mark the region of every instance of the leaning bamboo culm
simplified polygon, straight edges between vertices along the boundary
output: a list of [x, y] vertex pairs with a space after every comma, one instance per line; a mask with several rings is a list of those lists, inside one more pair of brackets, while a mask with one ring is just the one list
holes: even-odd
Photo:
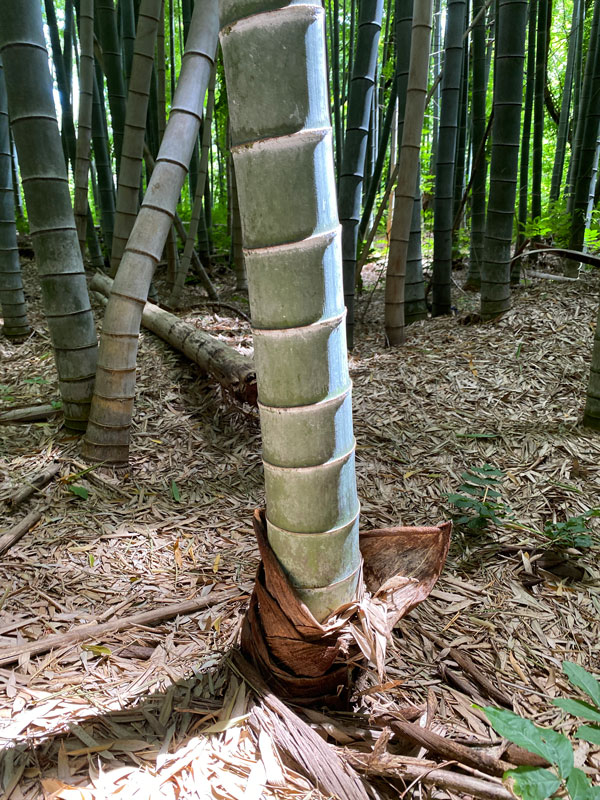
[[169, 121], [143, 203], [128, 241], [105, 314], [100, 345], [96, 386], [83, 452], [88, 460], [127, 464], [129, 452], [129, 435], [135, 396], [135, 379], [138, 342], [142, 313], [154, 271], [160, 259], [197, 137], [207, 85], [214, 61], [218, 23], [217, 0], [197, 0]]
[[[201, 370], [222, 386], [225, 391], [240, 401], [256, 405], [256, 380], [254, 364], [250, 358], [243, 355], [230, 346], [204, 331], [151, 303], [147, 302], [144, 306], [142, 316], [142, 325], [157, 335], [199, 366]], [[113, 281], [105, 273], [96, 273], [89, 287], [107, 297], [110, 296]]]

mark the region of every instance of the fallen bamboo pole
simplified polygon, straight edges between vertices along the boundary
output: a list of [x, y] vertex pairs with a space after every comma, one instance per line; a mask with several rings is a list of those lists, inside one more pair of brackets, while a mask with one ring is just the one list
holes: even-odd
[[138, 625], [146, 625], [178, 616], [192, 613], [205, 607], [241, 597], [239, 590], [235, 589], [216, 593], [169, 605], [102, 623], [90, 623], [79, 626], [65, 634], [52, 634], [40, 640], [8, 647], [0, 648], [0, 665], [15, 662], [22, 655], [36, 655], [91, 639], [98, 639], [105, 634], [114, 632]]
[[407, 782], [414, 782], [447, 790], [486, 800], [514, 800], [514, 796], [506, 787], [499, 783], [447, 769], [433, 763], [411, 763], [411, 759], [386, 753], [380, 758], [374, 757], [373, 753], [361, 754], [354, 752], [349, 748], [344, 748], [343, 753], [348, 762], [359, 772], [366, 775], [376, 775], [389, 779], [400, 778]]
[[0, 424], [7, 424], [28, 423], [41, 420], [45, 420], [55, 416], [61, 413], [60, 405], [57, 407], [51, 404], [40, 404], [38, 405], [10, 409], [0, 413]]
[[0, 536], [0, 557], [15, 544], [40, 520], [45, 507], [32, 512], [24, 518], [18, 523]]
[[53, 462], [49, 467], [33, 476], [30, 480], [24, 481], [25, 485], [10, 498], [9, 503], [14, 510], [22, 503], [45, 486], [57, 475], [62, 465], [58, 462]]
[[[142, 324], [191, 360], [229, 392], [241, 401], [256, 405], [257, 400], [256, 375], [253, 361], [212, 336], [151, 303], [147, 302], [143, 310]], [[113, 282], [106, 274], [96, 273], [91, 283], [91, 289], [109, 296]]]

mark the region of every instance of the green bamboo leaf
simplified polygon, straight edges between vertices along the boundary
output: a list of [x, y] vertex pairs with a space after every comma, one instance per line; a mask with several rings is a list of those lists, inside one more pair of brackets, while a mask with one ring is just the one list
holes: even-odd
[[600, 787], [596, 787], [592, 786], [590, 780], [582, 770], [578, 768], [574, 768], [571, 772], [567, 780], [567, 790], [572, 800], [595, 800], [600, 797]]
[[503, 777], [512, 779], [512, 788], [515, 794], [523, 798], [523, 800], [545, 800], [555, 792], [560, 786], [560, 780], [551, 772], [543, 768], [527, 766], [521, 766], [514, 770], [507, 771]]
[[561, 708], [574, 716], [580, 717], [593, 722], [600, 723], [600, 712], [591, 705], [579, 700], [558, 698], [558, 699], [553, 700], [553, 704]]
[[556, 764], [562, 777], [567, 778], [573, 768], [573, 753], [571, 745], [567, 737], [548, 728], [541, 728], [533, 724], [530, 720], [522, 718], [507, 710], [490, 707], [484, 707], [484, 711], [493, 728], [498, 734], [533, 753], [540, 755], [552, 764]]
[[583, 691], [593, 702], [596, 707], [600, 710], [600, 682], [595, 678], [581, 666], [572, 662], [564, 661], [562, 664], [562, 669], [572, 684]]
[[590, 743], [600, 746], [600, 728], [594, 726], [582, 725], [577, 730], [575, 734], [575, 739], [581, 739]]
[[172, 497], [175, 502], [180, 502], [181, 498], [180, 492], [178, 487], [175, 481], [173, 479], [171, 482], [171, 493]]
[[108, 647], [99, 645], [82, 645], [82, 650], [86, 651], [98, 656], [111, 656], [111, 651]]
[[88, 498], [89, 494], [88, 490], [84, 487], [79, 485], [72, 484], [68, 486], [68, 490], [77, 496], [85, 500]]

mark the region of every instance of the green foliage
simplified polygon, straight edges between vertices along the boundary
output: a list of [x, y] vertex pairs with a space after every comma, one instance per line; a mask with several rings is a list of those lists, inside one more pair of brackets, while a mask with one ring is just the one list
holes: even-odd
[[0, 400], [7, 403], [15, 401], [11, 393], [11, 386], [4, 384], [0, 384]]
[[549, 204], [542, 217], [531, 220], [524, 226], [523, 233], [526, 239], [543, 238], [550, 238], [552, 242], [558, 246], [568, 247], [570, 238], [571, 222], [571, 216], [568, 214], [565, 200], [560, 200], [556, 202]]
[[38, 376], [36, 376], [36, 377], [24, 379], [24, 383], [31, 384], [35, 384], [40, 385], [49, 383], [48, 382], [48, 380], [42, 377]]
[[513, 517], [511, 509], [501, 501], [502, 481], [504, 477], [504, 473], [486, 464], [482, 467], [472, 467], [461, 475], [464, 482], [458, 489], [459, 493], [446, 495], [447, 499], [461, 511], [470, 513], [455, 519], [456, 524], [463, 525], [473, 531], [480, 531], [486, 528], [490, 522], [498, 525], [502, 524], [502, 520]]
[[[544, 800], [563, 786], [571, 800], [600, 800], [600, 787], [592, 785], [585, 773], [574, 765], [572, 745], [568, 737], [551, 729], [537, 726], [530, 720], [521, 717], [505, 709], [486, 707], [484, 711], [494, 730], [500, 735], [519, 746], [542, 757], [551, 764], [553, 771], [536, 767], [521, 767], [506, 772], [503, 777], [511, 782], [514, 793], [525, 800]], [[572, 685], [586, 694], [591, 703], [576, 699], [564, 698], [554, 699], [553, 704], [578, 717], [600, 723], [600, 682], [581, 666], [564, 661], [563, 671]], [[574, 737], [600, 745], [600, 726], [581, 725]]]
[[171, 495], [174, 501], [176, 502], [180, 502], [181, 498], [180, 492], [175, 480], [171, 480]]
[[543, 532], [551, 542], [559, 547], [564, 547], [587, 548], [592, 547], [597, 541], [597, 534], [591, 532], [586, 522], [587, 519], [600, 516], [600, 508], [593, 508], [578, 516], [569, 518], [564, 522], [546, 522]]
[[71, 484], [66, 488], [75, 495], [85, 500], [88, 498], [89, 494], [88, 490], [84, 487], [80, 485]]
[[[481, 467], [471, 467], [460, 475], [464, 482], [458, 489], [458, 493], [450, 493], [445, 495], [449, 502], [465, 514], [454, 519], [456, 525], [463, 525], [471, 531], [483, 531], [491, 523], [499, 526], [508, 523], [513, 527], [546, 537], [554, 549], [571, 548], [583, 549], [592, 547], [598, 544], [598, 534], [590, 529], [587, 519], [600, 517], [600, 508], [593, 508], [577, 516], [567, 518], [564, 522], [546, 521], [543, 532], [515, 523], [514, 513], [502, 499], [501, 491], [504, 473], [487, 464]], [[468, 434], [473, 437], [479, 434]]]

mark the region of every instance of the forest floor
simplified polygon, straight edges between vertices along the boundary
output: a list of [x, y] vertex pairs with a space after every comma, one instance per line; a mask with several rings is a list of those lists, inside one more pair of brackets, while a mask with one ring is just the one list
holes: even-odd
[[[0, 427], [0, 530], [7, 529], [37, 507], [43, 510], [41, 521], [0, 559], [0, 786], [5, 798], [327, 798], [281, 754], [270, 731], [257, 735], [247, 719], [255, 701], [249, 686], [235, 677], [226, 659], [237, 641], [259, 558], [251, 524], [253, 510], [264, 502], [257, 410], [232, 404], [182, 356], [148, 332], [142, 333], [139, 357], [138, 386], [129, 469], [121, 472], [102, 466], [85, 473], [77, 439], [61, 430], [60, 420]], [[352, 714], [310, 713], [303, 718], [329, 742], [365, 753], [379, 740], [378, 751], [423, 757], [373, 721], [379, 712], [411, 703], [423, 707], [421, 725], [473, 748], [501, 743], [475, 704], [494, 704], [473, 677], [477, 669], [495, 684], [519, 714], [572, 735], [576, 721], [551, 704], [554, 697], [574, 696], [560, 670], [564, 659], [598, 670], [600, 659], [600, 568], [597, 549], [557, 553], [541, 533], [546, 522], [562, 522], [600, 505], [600, 435], [581, 428], [600, 285], [599, 274], [586, 273], [577, 284], [533, 278], [517, 289], [514, 309], [495, 324], [466, 324], [477, 300], [456, 287], [457, 315], [412, 324], [403, 349], [385, 349], [382, 327], [383, 301], [380, 281], [358, 335], [350, 366], [353, 381], [358, 480], [363, 529], [404, 524], [435, 524], [456, 512], [444, 495], [458, 491], [465, 470], [487, 464], [504, 472], [503, 501], [513, 511], [509, 521], [474, 534], [457, 525], [444, 573], [429, 598], [398, 625], [387, 650], [387, 682], [379, 687], [375, 678], [355, 701]], [[43, 325], [32, 262], [23, 263], [35, 332], [22, 345], [0, 340], [0, 404], [5, 408], [59, 398], [49, 342]], [[151, 625], [136, 625], [37, 655], [2, 660], [6, 649], [78, 628], [83, 623], [99, 623], [226, 591], [225, 601]], [[253, 351], [250, 326], [228, 310], [196, 305], [184, 317], [249, 355]], [[7, 503], [14, 492], [55, 459], [61, 462], [60, 477], [14, 512]], [[574, 739], [576, 763], [592, 776], [600, 775], [600, 749]], [[367, 778], [378, 797], [398, 797], [401, 769], [385, 778]], [[383, 263], [366, 267], [366, 291], [372, 290]], [[463, 653], [467, 669], [454, 662], [451, 646]], [[458, 795], [436, 788], [434, 797]], [[223, 297], [236, 295], [225, 285]]]

